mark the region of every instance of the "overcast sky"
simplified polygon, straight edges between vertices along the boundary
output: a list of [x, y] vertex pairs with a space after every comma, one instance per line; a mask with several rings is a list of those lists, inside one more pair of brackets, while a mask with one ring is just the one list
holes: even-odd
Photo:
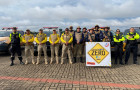
[[69, 25], [73, 25], [75, 29], [78, 26], [90, 28], [94, 27], [97, 24], [101, 26], [110, 26], [112, 30], [117, 30], [115, 29], [119, 28], [122, 30], [129, 28], [133, 26], [139, 26], [140, 28], [140, 0], [0, 0], [0, 28], [5, 27], [17, 26], [19, 29], [23, 29], [23, 30], [27, 29], [36, 30], [45, 26], [57, 26], [61, 28], [65, 28], [71, 26]]

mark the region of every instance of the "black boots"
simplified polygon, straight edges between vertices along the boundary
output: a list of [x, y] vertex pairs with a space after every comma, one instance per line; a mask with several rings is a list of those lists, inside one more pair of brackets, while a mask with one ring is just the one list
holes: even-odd
[[74, 57], [74, 63], [76, 63], [76, 57]]
[[80, 56], [80, 62], [83, 63], [84, 63], [83, 60], [82, 56], [81, 58]]
[[13, 59], [10, 65], [11, 66], [15, 65], [14, 64]]
[[20, 64], [24, 65], [25, 64], [21, 61], [20, 60]]
[[[81, 58], [80, 56], [80, 62], [83, 63], [84, 63], [83, 60], [82, 56]], [[74, 63], [76, 63], [76, 57], [74, 57]]]
[[20, 61], [20, 64], [24, 65], [24, 63], [22, 61], [22, 57], [18, 57]]

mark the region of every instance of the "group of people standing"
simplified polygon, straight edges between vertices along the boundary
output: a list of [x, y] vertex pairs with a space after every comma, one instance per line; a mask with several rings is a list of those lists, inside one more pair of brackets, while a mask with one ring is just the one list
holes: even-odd
[[[99, 30], [100, 27], [97, 24], [96, 26], [88, 31], [86, 27], [83, 28], [81, 32], [81, 28], [79, 25], [76, 29], [76, 31], [73, 30], [73, 26], [69, 26], [71, 27], [65, 29], [64, 33], [60, 36], [54, 28], [53, 33], [49, 36], [49, 41], [51, 45], [51, 57], [50, 64], [52, 64], [54, 59], [56, 59], [56, 64], [60, 63], [59, 62], [59, 46], [62, 45], [62, 49], [61, 64], [63, 64], [67, 57], [67, 53], [68, 54], [69, 62], [70, 64], [75, 63], [76, 63], [78, 58], [76, 57], [79, 57], [81, 63], [84, 63], [85, 59], [85, 42], [114, 42], [115, 48], [116, 49], [115, 64], [117, 64], [117, 59], [119, 55], [120, 63], [121, 64], [123, 64], [122, 60], [123, 48], [123, 41], [125, 41], [125, 40], [124, 36], [120, 34], [120, 30], [118, 28], [116, 31], [116, 35], [113, 36], [112, 32], [110, 32], [110, 28], [105, 26], [104, 31]], [[47, 40], [47, 35], [43, 33], [43, 31], [41, 28], [36, 36], [34, 40], [34, 34], [31, 34], [29, 29], [26, 30], [26, 34], [23, 35], [23, 37], [18, 33], [16, 28], [13, 28], [13, 33], [10, 34], [11, 48], [11, 62], [10, 66], [13, 66], [14, 64], [15, 53], [17, 53], [20, 61], [20, 64], [24, 64], [22, 61], [20, 43], [25, 43], [25, 64], [28, 64], [28, 60], [30, 59], [30, 55], [31, 55], [33, 64], [36, 64], [38, 65], [40, 61], [42, 52], [43, 50], [44, 54], [45, 64], [48, 64], [48, 57], [46, 52], [47, 48], [46, 44]], [[128, 33], [126, 37], [127, 41], [126, 54], [125, 63], [127, 65], [130, 54], [130, 49], [133, 49], [134, 57], [134, 64], [137, 64], [137, 43], [137, 39], [139, 39], [139, 34], [137, 33], [135, 33], [134, 28], [130, 28], [130, 33]], [[33, 43], [34, 41], [37, 43], [38, 47], [38, 53], [37, 62], [35, 63], [34, 56], [34, 47]]]

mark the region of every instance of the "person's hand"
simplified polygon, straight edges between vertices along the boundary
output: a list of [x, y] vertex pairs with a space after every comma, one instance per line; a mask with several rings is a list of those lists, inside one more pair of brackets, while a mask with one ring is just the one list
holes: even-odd
[[79, 41], [76, 43], [79, 44]]
[[105, 38], [108, 38], [106, 35]]
[[66, 42], [66, 45], [68, 45], [68, 42]]
[[54, 45], [54, 43], [51, 44]]
[[40, 41], [39, 45], [43, 44], [41, 43]]
[[129, 36], [128, 39], [131, 39], [132, 37], [133, 36]]
[[89, 41], [92, 42], [92, 40]]
[[28, 40], [26, 43], [29, 44]]

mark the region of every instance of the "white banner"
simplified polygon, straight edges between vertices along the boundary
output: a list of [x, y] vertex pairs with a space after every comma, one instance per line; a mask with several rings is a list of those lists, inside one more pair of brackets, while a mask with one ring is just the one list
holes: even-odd
[[86, 66], [110, 66], [111, 68], [111, 51], [110, 42], [86, 42]]

